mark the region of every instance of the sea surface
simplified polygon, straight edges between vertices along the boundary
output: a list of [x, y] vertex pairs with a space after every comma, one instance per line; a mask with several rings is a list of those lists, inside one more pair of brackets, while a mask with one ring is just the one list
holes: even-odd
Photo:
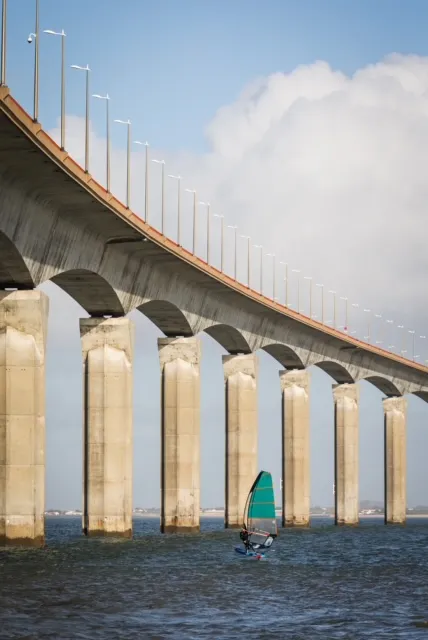
[[42, 550], [0, 550], [0, 639], [157, 639], [267, 639], [308, 640], [411, 639], [428, 638], [428, 519], [410, 519], [405, 527], [385, 527], [380, 519], [368, 518], [357, 528], [335, 528], [331, 519], [314, 518], [310, 530], [282, 530], [266, 560], [249, 560], [236, 554], [233, 549], [238, 540], [238, 532], [223, 530], [221, 518], [203, 518], [201, 535], [160, 535], [158, 519], [134, 519], [134, 540], [86, 539], [80, 533], [80, 517], [51, 517], [46, 521], [47, 547]]

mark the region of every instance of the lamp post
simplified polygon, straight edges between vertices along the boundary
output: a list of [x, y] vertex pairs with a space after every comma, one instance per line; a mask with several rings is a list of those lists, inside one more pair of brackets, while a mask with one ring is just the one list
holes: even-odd
[[[388, 319], [387, 318], [386, 323], [390, 325], [393, 324], [393, 320], [392, 319]], [[388, 344], [390, 337], [392, 338], [393, 337], [388, 335], [388, 334], [387, 332], [386, 339], [386, 343]]]
[[[354, 308], [357, 309], [359, 308], [359, 304], [357, 303], [353, 303], [350, 305]], [[348, 333], [352, 333], [349, 331], [350, 327], [348, 327]]]
[[309, 281], [309, 316], [312, 320], [312, 277], [306, 276], [303, 278]]
[[210, 264], [210, 203], [201, 201], [198, 203], [206, 207], [207, 209], [207, 249], [206, 253], [207, 259], [207, 264]]
[[348, 331], [348, 298], [345, 296], [340, 296], [340, 299], [345, 301], [345, 324], [343, 325], [343, 329], [344, 333], [347, 333]]
[[86, 73], [86, 87], [85, 110], [85, 172], [89, 174], [89, 75], [90, 69], [88, 65], [84, 67], [77, 65], [71, 65], [71, 68], [87, 72]]
[[336, 328], [336, 298], [337, 292], [333, 290], [329, 290], [329, 294], [330, 292], [333, 296], [333, 328]]
[[65, 150], [65, 39], [66, 35], [63, 29], [61, 32], [56, 32], [52, 30], [44, 30], [44, 33], [51, 35], [57, 36], [61, 36], [61, 150]]
[[283, 262], [281, 262], [279, 263], [285, 267], [284, 272], [285, 296], [285, 306], [288, 307], [288, 264]]
[[[374, 314], [374, 317], [380, 319], [382, 319], [382, 315], [380, 314]], [[382, 338], [383, 336], [383, 334], [381, 330], [379, 333], [379, 338]], [[381, 341], [382, 343], [382, 340]]]
[[260, 249], [260, 294], [263, 295], [263, 246], [261, 245], [254, 245], [254, 248], [256, 248]]
[[420, 335], [419, 338], [422, 339], [426, 339], [426, 336], [424, 335]]
[[168, 177], [177, 180], [177, 245], [180, 246], [181, 226], [180, 218], [181, 202], [181, 182], [182, 178], [180, 175], [176, 176], [177, 175], [168, 174]]
[[221, 235], [220, 239], [221, 259], [221, 271], [223, 274], [224, 268], [224, 216], [219, 214], [214, 214], [214, 217], [221, 219]]
[[237, 226], [235, 225], [228, 225], [228, 228], [230, 228], [234, 230], [234, 279], [237, 280]]
[[242, 235], [241, 234], [241, 238], [246, 239], [247, 239], [247, 287], [250, 288], [250, 284], [251, 264], [250, 262], [251, 258], [251, 251], [250, 246], [251, 240], [250, 236]]
[[[404, 338], [405, 334], [403, 331], [401, 340], [399, 341], [400, 343], [400, 353], [402, 353], [404, 346]], [[397, 329], [404, 329], [404, 325], [397, 325]]]
[[293, 272], [297, 274], [297, 313], [300, 313], [300, 270], [296, 269], [292, 269], [292, 273]]
[[145, 208], [144, 217], [146, 224], [149, 224], [149, 152], [148, 150], [150, 146], [148, 142], [142, 142], [134, 139], [133, 143], [141, 146], [145, 146]]
[[39, 0], [35, 0], [35, 32], [29, 34], [28, 39], [28, 43], [32, 43], [34, 37], [35, 43], [34, 68], [34, 77], [33, 110], [33, 121], [36, 122], [38, 121], [39, 88]]
[[160, 164], [162, 168], [161, 173], [161, 233], [165, 236], [164, 228], [165, 230], [165, 161], [163, 160], [152, 159], [152, 162]]
[[348, 298], [346, 297], [342, 297], [341, 295], [340, 299], [345, 301], [345, 322], [343, 328], [344, 332], [348, 332]]
[[105, 100], [106, 106], [106, 188], [107, 192], [110, 192], [110, 129], [109, 106], [110, 97], [107, 93], [105, 96], [98, 94], [94, 94], [91, 96], [97, 99]]
[[324, 323], [324, 285], [322, 284], [316, 284], [317, 287], [321, 288], [321, 321], [323, 325]]
[[119, 119], [115, 119], [114, 122], [122, 124], [127, 125], [127, 166], [126, 177], [127, 175], [126, 182], [126, 206], [129, 210], [130, 206], [130, 157], [131, 135], [131, 120], [124, 121]]
[[[367, 336], [364, 337], [367, 339], [367, 341], [369, 345], [371, 340], [370, 331], [370, 315], [368, 316], [367, 325]], [[366, 313], [370, 314], [371, 312], [371, 310], [369, 309], [365, 309], [364, 307], [363, 311]]]
[[1, 32], [2, 39], [1, 43], [0, 64], [0, 86], [6, 85], [6, 43], [7, 27], [6, 29], [7, 21], [7, 0], [2, 0], [2, 9]]
[[415, 332], [414, 330], [410, 330], [407, 332], [413, 336], [412, 343], [412, 359], [414, 362], [415, 346]]
[[265, 255], [273, 258], [272, 263], [272, 291], [272, 300], [275, 300], [276, 286], [276, 256], [277, 255], [270, 253]]
[[197, 216], [197, 209], [196, 190], [192, 190], [186, 188], [185, 191], [193, 194], [193, 249], [192, 251], [193, 255], [196, 255], [196, 238]]

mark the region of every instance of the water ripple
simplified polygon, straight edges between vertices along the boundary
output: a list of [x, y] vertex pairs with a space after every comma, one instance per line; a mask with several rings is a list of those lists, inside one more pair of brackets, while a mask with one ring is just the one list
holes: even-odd
[[316, 520], [311, 530], [282, 530], [268, 559], [263, 562], [248, 561], [233, 553], [237, 531], [223, 531], [220, 519], [204, 520], [203, 531], [199, 536], [160, 536], [158, 520], [135, 519], [134, 540], [86, 539], [81, 536], [79, 518], [52, 518], [47, 521], [47, 548], [43, 550], [0, 550], [0, 638], [27, 640], [58, 638], [90, 640], [117, 638], [125, 640], [144, 639], [258, 639], [317, 640], [418, 639], [428, 630], [428, 560], [426, 552], [428, 520], [411, 520], [406, 527], [386, 527], [371, 519], [358, 528], [334, 528], [329, 520]]

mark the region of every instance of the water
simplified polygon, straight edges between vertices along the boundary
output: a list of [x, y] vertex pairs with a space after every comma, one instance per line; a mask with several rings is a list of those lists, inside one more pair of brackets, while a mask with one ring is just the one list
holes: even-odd
[[135, 519], [134, 540], [86, 539], [80, 535], [80, 518], [47, 518], [47, 548], [43, 550], [0, 550], [0, 639], [157, 639], [233, 639], [238, 638], [303, 640], [324, 639], [418, 639], [428, 634], [428, 519], [410, 519], [406, 527], [384, 527], [379, 520], [367, 519], [356, 529], [335, 528], [330, 520], [314, 519], [312, 529], [305, 531], [281, 530], [267, 561], [248, 560], [235, 554], [232, 548], [237, 541], [237, 531], [223, 531], [221, 519], [202, 519], [202, 534], [195, 536], [160, 536], [158, 519]]

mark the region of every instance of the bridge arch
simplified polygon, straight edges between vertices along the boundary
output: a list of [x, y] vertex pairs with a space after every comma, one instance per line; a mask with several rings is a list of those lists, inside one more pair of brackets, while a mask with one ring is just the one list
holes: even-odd
[[263, 350], [270, 355], [279, 362], [284, 368], [289, 369], [304, 369], [305, 365], [299, 356], [291, 347], [278, 343], [272, 343], [262, 347], [262, 351]]
[[231, 354], [244, 353], [246, 354], [251, 353], [251, 349], [247, 341], [239, 330], [227, 324], [215, 324], [204, 329], [204, 332], [209, 335], [227, 351]]
[[411, 394], [414, 395], [426, 402], [428, 403], [428, 391], [417, 391]]
[[151, 300], [138, 306], [138, 310], [144, 315], [168, 337], [173, 337], [177, 336], [190, 337], [194, 335], [188, 320], [183, 312], [174, 304], [165, 300]]
[[105, 315], [118, 316], [123, 316], [125, 313], [123, 307], [113, 286], [104, 278], [98, 274], [92, 271], [84, 269], [73, 269], [57, 274], [50, 279], [53, 282], [67, 293], [91, 315], [100, 317]]
[[396, 385], [391, 381], [381, 376], [369, 376], [362, 379], [368, 382], [374, 386], [387, 396], [389, 397], [394, 396], [401, 396], [402, 394]]
[[35, 287], [34, 281], [26, 264], [20, 252], [10, 238], [0, 231], [0, 289], [8, 288], [27, 289], [31, 289]]
[[346, 368], [341, 364], [337, 362], [328, 360], [324, 360], [313, 363], [313, 365], [319, 368], [329, 375], [335, 380], [337, 384], [351, 384], [355, 382], [354, 378], [352, 376]]

